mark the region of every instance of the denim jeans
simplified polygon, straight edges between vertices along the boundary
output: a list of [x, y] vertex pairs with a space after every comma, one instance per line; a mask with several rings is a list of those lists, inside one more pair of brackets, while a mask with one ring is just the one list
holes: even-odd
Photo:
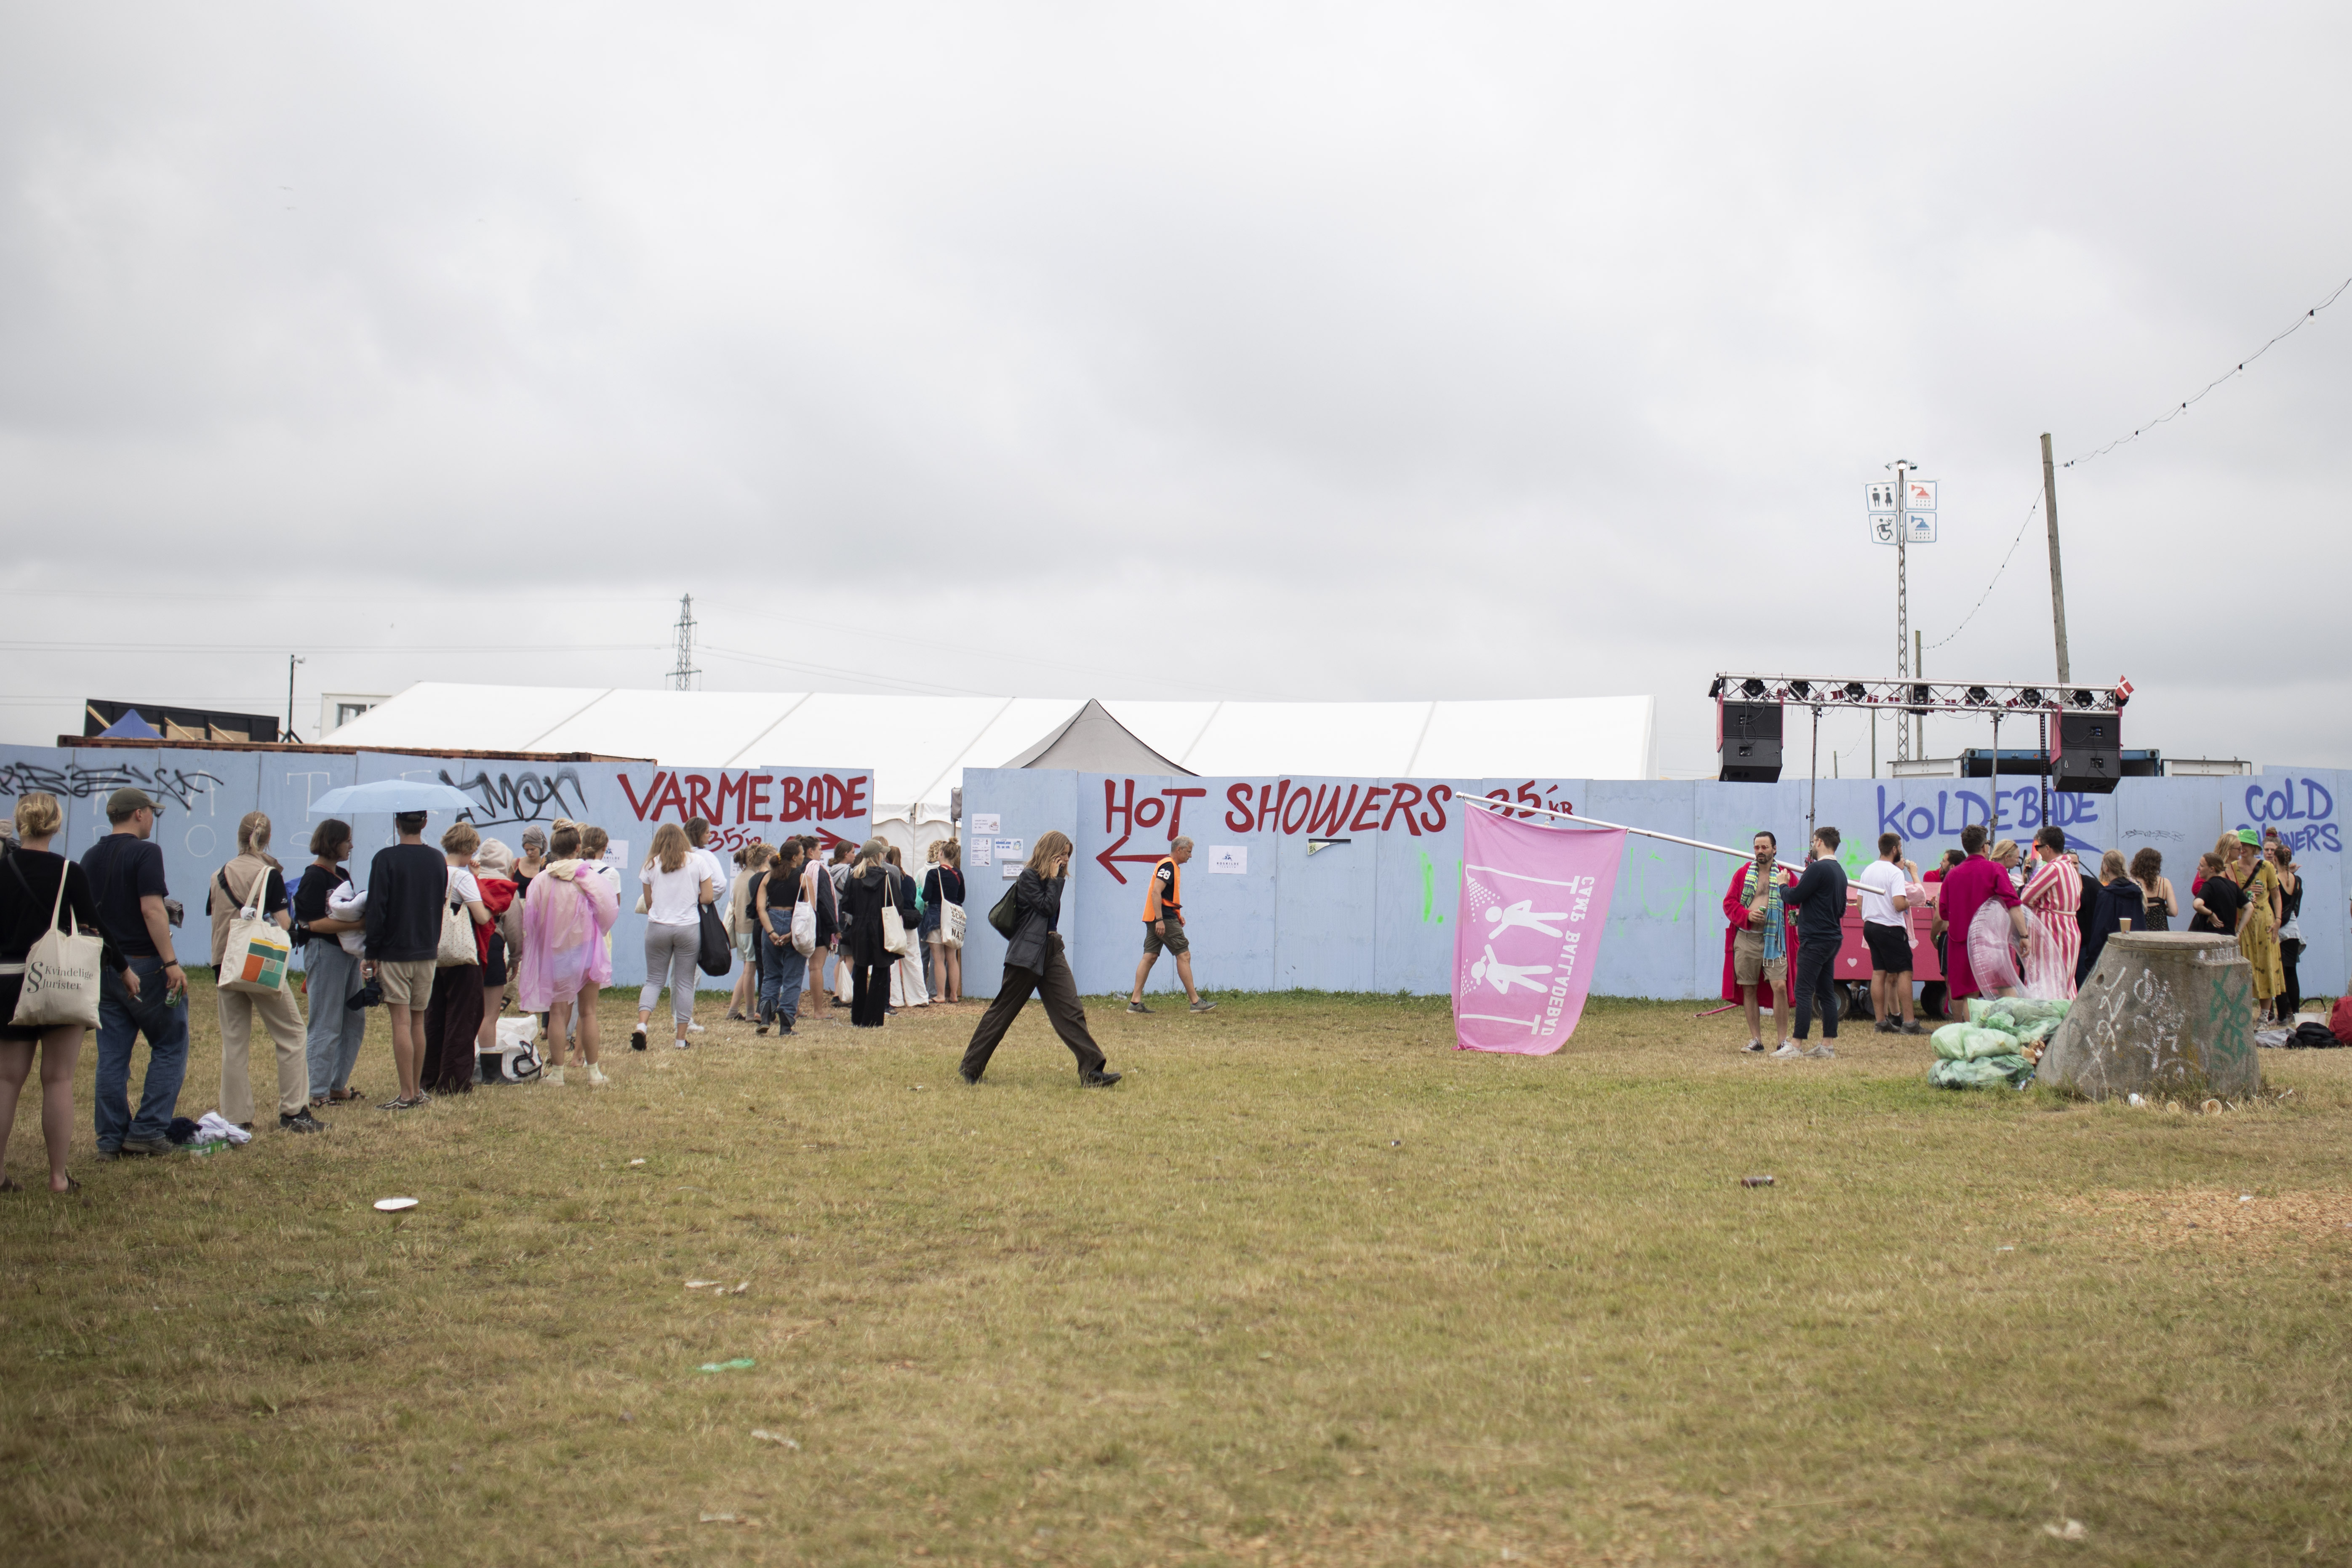
[[[96, 1142], [100, 1152], [115, 1152], [127, 1137], [161, 1140], [173, 1119], [187, 1063], [189, 1031], [185, 994], [168, 1002], [164, 996], [163, 963], [152, 955], [128, 960], [141, 984], [139, 997], [132, 999], [117, 975], [108, 972], [102, 980], [93, 1102]], [[142, 1034], [148, 1042], [150, 1055], [137, 1118], [133, 1120], [126, 1097], [133, 1048]]]
[[349, 1009], [345, 1003], [362, 988], [359, 956], [348, 953], [332, 938], [313, 938], [305, 948], [309, 1013], [307, 1047], [310, 1092], [314, 1097], [345, 1089], [365, 1038], [368, 1009]]
[[761, 959], [759, 994], [759, 1010], [761, 1019], [780, 1019], [784, 1028], [791, 1029], [796, 1023], [799, 1002], [806, 979], [808, 958], [788, 941], [780, 946], [762, 934], [757, 946]]

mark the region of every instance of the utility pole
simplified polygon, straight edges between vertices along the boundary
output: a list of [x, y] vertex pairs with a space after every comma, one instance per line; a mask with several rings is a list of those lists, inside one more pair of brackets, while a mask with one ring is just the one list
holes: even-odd
[[692, 615], [690, 594], [681, 596], [679, 618], [676, 626], [676, 663], [671, 676], [674, 689], [682, 691], [692, 689], [693, 679], [702, 673], [693, 666], [693, 635], [697, 624]]
[[[1907, 557], [1906, 473], [1916, 466], [1907, 459], [1900, 459], [1886, 465], [1895, 474], [1896, 623], [1897, 679], [1909, 679], [1914, 643], [1907, 624]], [[1911, 756], [1910, 737], [1898, 723], [1896, 736], [1896, 762], [1906, 761]]]
[[299, 656], [289, 655], [287, 717], [284, 738], [289, 742], [297, 739], [294, 733], [295, 684], [295, 668], [308, 660]]
[[2055, 637], [2057, 678], [2062, 686], [2071, 681], [2071, 677], [2063, 587], [2063, 576], [2051, 435], [2042, 433], [2041, 442], [2051, 580], [2052, 603]]

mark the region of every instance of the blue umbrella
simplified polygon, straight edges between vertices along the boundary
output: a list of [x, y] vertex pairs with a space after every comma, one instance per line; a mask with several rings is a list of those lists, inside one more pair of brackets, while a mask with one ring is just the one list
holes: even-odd
[[334, 788], [312, 800], [308, 810], [310, 816], [446, 810], [458, 811], [478, 807], [481, 803], [454, 786], [432, 781], [394, 778]]

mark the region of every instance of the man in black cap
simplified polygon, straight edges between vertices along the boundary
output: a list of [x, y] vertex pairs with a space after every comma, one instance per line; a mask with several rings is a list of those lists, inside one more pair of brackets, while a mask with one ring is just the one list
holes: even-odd
[[[102, 926], [139, 980], [135, 998], [112, 971], [102, 975], [93, 1101], [97, 1147], [101, 1160], [129, 1153], [158, 1155], [173, 1152], [164, 1133], [173, 1119], [188, 1058], [186, 976], [176, 958], [165, 901], [168, 898], [163, 849], [152, 840], [160, 809], [142, 790], [130, 787], [115, 790], [106, 805], [111, 830], [81, 857]], [[151, 1054], [136, 1118], [128, 1107], [127, 1086], [134, 1047], [143, 1033]]]

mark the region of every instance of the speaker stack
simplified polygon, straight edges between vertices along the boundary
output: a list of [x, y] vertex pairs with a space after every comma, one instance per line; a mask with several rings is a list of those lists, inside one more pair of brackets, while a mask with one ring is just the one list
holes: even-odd
[[2119, 714], [2109, 712], [2061, 712], [2056, 719], [2056, 742], [2053, 752], [2053, 787], [2062, 792], [2100, 794], [2114, 792], [2122, 774]]
[[1778, 783], [1782, 766], [1782, 707], [1779, 702], [1718, 700], [1718, 779], [1723, 782]]

